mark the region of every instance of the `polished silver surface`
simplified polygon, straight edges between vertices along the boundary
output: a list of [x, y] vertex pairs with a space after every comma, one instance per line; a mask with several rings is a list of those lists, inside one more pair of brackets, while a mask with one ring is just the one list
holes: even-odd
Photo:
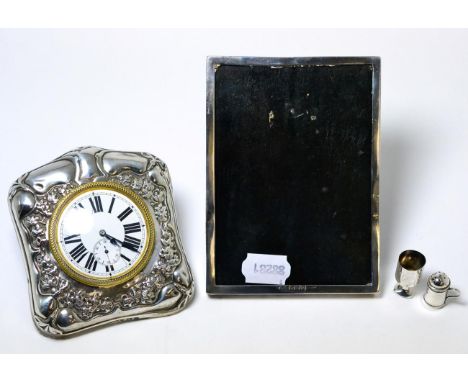
[[459, 297], [461, 292], [455, 288], [451, 288], [451, 282], [449, 277], [445, 273], [441, 272], [436, 272], [431, 275], [428, 279], [426, 292], [423, 298], [428, 307], [432, 308], [439, 309], [445, 306], [448, 298]]
[[[22, 175], [11, 187], [8, 199], [17, 234], [26, 263], [33, 320], [41, 333], [54, 337], [68, 336], [105, 325], [123, 321], [170, 315], [182, 310], [193, 296], [194, 286], [189, 265], [187, 261], [178, 231], [169, 173], [166, 165], [152, 154], [144, 153], [113, 151], [95, 147], [83, 147], [69, 152], [47, 164]], [[156, 245], [151, 259], [145, 269], [134, 278], [124, 284], [109, 288], [97, 288], [84, 285], [67, 276], [59, 267], [50, 251], [47, 233], [47, 224], [58, 201], [75, 187], [94, 181], [107, 181], [119, 183], [131, 189], [143, 198], [149, 207], [156, 225]]]
[[[380, 57], [246, 57], [221, 56], [207, 58], [206, 119], [207, 126], [206, 165], [206, 184], [207, 188], [206, 211], [206, 243], [207, 271], [206, 290], [211, 295], [243, 295], [298, 294], [363, 294], [374, 294], [379, 292], [380, 286], [380, 231], [379, 208], [380, 142]], [[216, 285], [215, 262], [215, 221], [216, 215], [215, 194], [215, 78], [217, 69], [222, 65], [268, 65], [273, 66], [310, 65], [325, 66], [348, 65], [358, 65], [361, 64], [372, 64], [372, 128], [371, 187], [372, 191], [371, 202], [371, 222], [372, 226], [371, 239], [371, 248], [372, 260], [371, 264], [372, 278], [371, 282], [366, 285]]]
[[403, 297], [408, 298], [412, 297], [414, 294], [415, 288], [419, 282], [422, 271], [426, 261], [425, 256], [420, 252], [412, 250], [406, 250], [400, 254], [397, 265], [395, 276], [397, 283], [394, 288], [395, 293]]

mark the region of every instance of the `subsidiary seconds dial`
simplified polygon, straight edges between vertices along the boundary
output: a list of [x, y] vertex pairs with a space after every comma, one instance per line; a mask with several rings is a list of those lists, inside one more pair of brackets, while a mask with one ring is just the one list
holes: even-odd
[[76, 280], [88, 285], [106, 287], [113, 286], [127, 281], [133, 277], [145, 267], [154, 248], [154, 223], [144, 200], [133, 191], [119, 184], [108, 182], [95, 182], [79, 187], [59, 201], [51, 219], [49, 234], [51, 241], [51, 250], [58, 263], [65, 272]]

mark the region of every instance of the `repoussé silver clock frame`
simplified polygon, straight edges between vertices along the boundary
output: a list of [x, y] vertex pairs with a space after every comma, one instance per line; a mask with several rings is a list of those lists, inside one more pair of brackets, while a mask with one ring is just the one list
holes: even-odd
[[[122, 321], [164, 316], [176, 313], [185, 307], [193, 296], [194, 285], [189, 265], [186, 258], [178, 230], [173, 200], [170, 176], [166, 165], [159, 159], [148, 153], [114, 151], [95, 147], [83, 147], [69, 152], [46, 164], [21, 176], [11, 187], [8, 199], [17, 234], [26, 262], [33, 320], [41, 333], [54, 337], [68, 336], [105, 325]], [[50, 251], [48, 232], [48, 224], [55, 206], [60, 199], [78, 186], [97, 181], [115, 182], [132, 190], [142, 197], [148, 206], [156, 225], [156, 245], [147, 267], [131, 280], [123, 284], [107, 288], [91, 287], [78, 282], [62, 271]]]

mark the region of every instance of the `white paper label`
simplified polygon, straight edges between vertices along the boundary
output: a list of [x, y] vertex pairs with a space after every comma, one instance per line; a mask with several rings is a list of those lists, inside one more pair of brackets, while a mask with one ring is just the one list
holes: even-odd
[[242, 264], [242, 272], [245, 277], [245, 282], [248, 283], [265, 284], [284, 285], [286, 280], [290, 275], [291, 267], [287, 260], [287, 256], [279, 255], [258, 254], [254, 253], [248, 253], [246, 258]]

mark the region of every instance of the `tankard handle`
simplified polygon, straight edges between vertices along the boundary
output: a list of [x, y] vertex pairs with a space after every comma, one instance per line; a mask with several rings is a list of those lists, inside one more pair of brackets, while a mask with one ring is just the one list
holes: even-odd
[[461, 294], [459, 289], [455, 288], [449, 288], [447, 294], [447, 298], [452, 297], [459, 297], [460, 295]]

